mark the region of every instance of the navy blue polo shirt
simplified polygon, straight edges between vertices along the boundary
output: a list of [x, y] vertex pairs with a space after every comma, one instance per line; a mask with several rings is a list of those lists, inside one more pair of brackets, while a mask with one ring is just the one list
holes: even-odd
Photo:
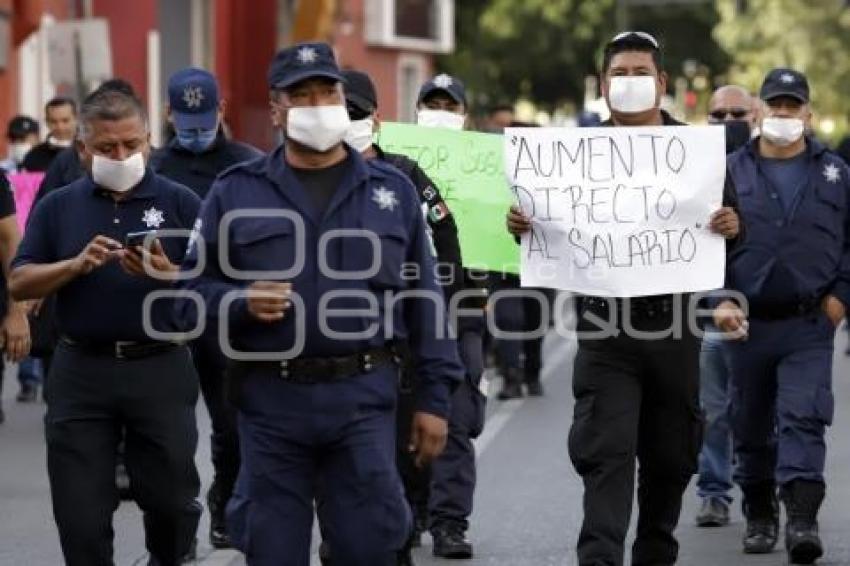
[[[127, 233], [148, 230], [180, 229], [185, 231], [185, 236], [160, 238], [165, 252], [173, 263], [180, 264], [187, 246], [188, 236], [200, 206], [200, 200], [191, 190], [156, 174], [149, 168], [141, 183], [122, 201], [116, 202], [109, 193], [95, 185], [89, 174], [61, 189], [47, 195], [38, 203], [30, 216], [26, 232], [13, 263], [13, 268], [28, 264], [49, 264], [76, 257], [96, 235], [106, 236], [123, 243]], [[57, 292], [57, 320], [60, 333], [77, 341], [98, 342], [151, 340], [143, 330], [143, 301], [150, 292], [171, 287], [170, 283], [127, 274], [116, 260], [68, 283]], [[175, 329], [172, 300], [158, 300], [153, 311], [154, 325], [157, 330], [167, 331]]]

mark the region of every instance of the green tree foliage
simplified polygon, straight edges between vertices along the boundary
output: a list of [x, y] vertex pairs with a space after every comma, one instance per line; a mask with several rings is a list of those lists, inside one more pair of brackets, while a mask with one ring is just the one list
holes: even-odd
[[749, 0], [745, 3], [738, 0], [718, 0], [717, 5], [721, 20], [715, 31], [715, 37], [733, 58], [729, 80], [741, 84], [754, 91], [758, 89], [766, 72], [775, 67], [788, 66], [806, 73], [810, 81], [814, 109], [818, 114], [838, 117], [850, 115], [850, 8], [845, 0]]
[[[616, 32], [615, 0], [462, 0], [457, 3], [457, 51], [439, 61], [441, 67], [465, 80], [473, 93], [473, 100], [480, 105], [526, 98], [548, 111], [566, 104], [581, 105], [584, 95], [584, 78], [598, 73], [603, 44]], [[668, 70], [675, 76], [681, 74], [683, 60], [693, 59], [718, 72], [725, 72], [728, 59], [713, 41], [711, 31], [719, 20], [713, 4], [709, 2], [683, 5], [634, 5], [627, 9], [630, 29], [640, 29], [655, 34], [665, 46]]]

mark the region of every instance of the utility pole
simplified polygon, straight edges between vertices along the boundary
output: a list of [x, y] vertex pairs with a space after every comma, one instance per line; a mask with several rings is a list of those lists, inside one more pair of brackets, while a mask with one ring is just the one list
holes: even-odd
[[617, 0], [616, 9], [616, 23], [618, 31], [628, 31], [629, 23], [629, 0]]

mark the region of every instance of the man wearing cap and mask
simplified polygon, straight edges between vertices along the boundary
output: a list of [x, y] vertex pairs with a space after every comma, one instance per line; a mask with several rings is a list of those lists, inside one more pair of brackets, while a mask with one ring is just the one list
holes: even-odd
[[[46, 196], [32, 212], [9, 279], [10, 295], [21, 300], [40, 299], [55, 292], [57, 324], [61, 339], [51, 364], [45, 421], [48, 472], [54, 512], [66, 565], [113, 564], [112, 516], [120, 501], [115, 479], [117, 446], [124, 430], [126, 466], [131, 479], [133, 495], [142, 510], [151, 565], [166, 566], [181, 564], [201, 513], [195, 501], [200, 484], [194, 461], [197, 438], [195, 413], [199, 385], [188, 348], [152, 333], [178, 330], [173, 301], [165, 297], [147, 305], [150, 294], [172, 288], [201, 201], [190, 190], [155, 174], [146, 164], [150, 149], [147, 117], [142, 103], [133, 95], [117, 91], [97, 91], [88, 97], [81, 108], [81, 134], [77, 144], [86, 173], [81, 179]], [[160, 230], [183, 230], [184, 237], [156, 238]], [[136, 232], [150, 236], [143, 248]]]
[[18, 115], [11, 119], [7, 128], [8, 157], [0, 163], [0, 169], [8, 173], [15, 173], [23, 168], [23, 163], [27, 155], [39, 142], [39, 126], [38, 122], [28, 116]]
[[781, 67], [768, 73], [759, 92], [764, 105], [759, 137], [729, 158], [729, 176], [737, 190], [747, 228], [740, 249], [729, 258], [726, 286], [743, 294], [748, 304], [724, 301], [713, 315], [721, 330], [734, 334], [739, 340], [728, 343], [731, 360], [731, 417], [737, 462], [735, 477], [744, 494], [744, 510], [748, 521], [743, 550], [748, 553], [770, 553], [778, 540], [779, 514], [776, 488], [788, 514], [784, 541], [793, 564], [810, 564], [824, 553], [818, 534], [817, 514], [825, 494], [825, 428], [832, 423], [834, 408], [831, 380], [835, 329], [845, 317], [850, 297], [850, 172], [842, 160], [804, 132], [810, 128], [811, 116], [808, 81], [803, 73]]
[[[580, 339], [573, 372], [573, 389], [576, 400], [569, 440], [570, 458], [584, 482], [584, 519], [577, 546], [579, 566], [623, 565], [624, 545], [631, 515], [637, 459], [639, 516], [631, 563], [635, 566], [671, 565], [677, 561], [678, 545], [673, 533], [679, 519], [684, 491], [697, 467], [702, 427], [699, 400], [699, 340], [686, 325], [679, 338], [674, 333], [650, 342], [623, 330], [623, 313], [628, 309], [632, 328], [643, 331], [672, 329], [677, 315], [688, 321], [689, 295], [644, 296], [633, 299], [581, 296], [578, 330], [586, 334], [600, 331], [593, 318], [617, 324], [619, 335]], [[606, 126], [682, 126], [659, 107], [668, 81], [662, 69], [662, 55], [657, 39], [644, 32], [625, 32], [614, 37], [605, 47], [601, 81], [603, 93], [612, 115]], [[738, 217], [732, 206], [735, 195], [726, 191], [723, 207], [706, 220], [712, 231], [729, 239], [738, 236]], [[515, 205], [506, 217], [508, 230], [517, 236], [530, 230], [531, 220]]]
[[[471, 440], [480, 434], [484, 421], [485, 398], [478, 387], [483, 371], [482, 333], [485, 291], [476, 287], [463, 270], [456, 223], [447, 205], [434, 184], [415, 162], [402, 155], [385, 152], [371, 140], [379, 127], [377, 99], [373, 83], [367, 74], [356, 71], [345, 71], [345, 94], [352, 126], [346, 141], [361, 152], [366, 159], [377, 159], [391, 164], [407, 175], [417, 189], [439, 264], [439, 271], [447, 299], [466, 288], [476, 295], [460, 300], [457, 312], [480, 311], [482, 316], [465, 316], [451, 322], [457, 324], [459, 353], [466, 369], [466, 378], [453, 394], [447, 447], [433, 465], [433, 490], [428, 489], [432, 477], [431, 470], [417, 467], [408, 449], [408, 441], [415, 400], [411, 386], [416, 383], [416, 376], [408, 367], [400, 398], [398, 429], [398, 460], [406, 494], [413, 510], [417, 533], [411, 544], [419, 545], [419, 535], [433, 520], [434, 551], [437, 556], [468, 558], [472, 556], [472, 547], [462, 534], [467, 528], [467, 519], [471, 513], [475, 482], [475, 455]], [[463, 527], [451, 531], [446, 525], [450, 518]]]
[[[448, 445], [432, 467], [431, 493], [429, 499], [429, 529], [434, 543], [433, 555], [446, 558], [473, 558], [473, 546], [466, 536], [472, 511], [476, 477], [475, 451], [472, 442], [483, 429], [485, 399], [479, 388], [483, 370], [483, 337], [486, 325], [483, 319], [470, 318], [462, 322], [459, 338], [461, 355], [467, 369], [467, 380], [455, 393]], [[421, 86], [417, 101], [417, 124], [421, 126], [454, 130], [463, 130], [466, 124], [469, 107], [463, 82], [448, 74], [438, 74]], [[472, 306], [483, 310], [486, 304], [486, 277], [463, 269], [464, 286], [470, 289], [477, 289], [480, 294], [479, 304]]]
[[[732, 501], [732, 443], [728, 413], [729, 359], [724, 347], [722, 337], [711, 323], [707, 323], [706, 332], [701, 345], [700, 364], [700, 402], [705, 415], [705, 426], [704, 439], [699, 460], [698, 494], [701, 499], [701, 506], [696, 518], [697, 525], [701, 527], [714, 527], [727, 525], [729, 521], [729, 505]], [[729, 155], [748, 143], [756, 122], [753, 100], [748, 91], [739, 85], [724, 85], [715, 90], [709, 102], [708, 123], [725, 126], [726, 132], [726, 150]]]
[[[257, 149], [226, 137], [222, 126], [225, 104], [219, 97], [219, 90], [215, 77], [207, 71], [195, 68], [189, 68], [176, 72], [169, 80], [168, 120], [174, 127], [175, 135], [166, 146], [152, 153], [151, 168], [160, 175], [187, 186], [203, 200], [217, 176], [230, 166], [262, 156]], [[229, 547], [225, 518], [225, 507], [232, 493], [239, 467], [239, 452], [235, 413], [226, 401], [224, 379], [226, 361], [218, 342], [217, 328], [209, 324], [202, 336], [191, 344], [193, 359], [199, 376], [202, 394], [212, 421], [211, 449], [214, 472], [214, 477], [207, 496], [208, 509], [210, 513], [210, 543], [215, 548]]]
[[[271, 62], [268, 74], [272, 123], [285, 132], [285, 142], [268, 156], [235, 166], [220, 176], [204, 202], [184, 269], [195, 269], [203, 245], [206, 260], [200, 276], [181, 285], [204, 296], [207, 315], [218, 323], [232, 360], [227, 372], [233, 401], [238, 411], [242, 463], [234, 494], [228, 506], [228, 527], [233, 545], [245, 552], [252, 566], [299, 566], [309, 562], [312, 519], [317, 500], [322, 531], [334, 554], [352, 566], [393, 566], [413, 527], [395, 464], [395, 416], [399, 367], [393, 341], [409, 343], [419, 378], [411, 444], [421, 465], [437, 456], [445, 444], [451, 390], [464, 376], [453, 340], [447, 338], [444, 300], [434, 273], [434, 265], [416, 190], [398, 170], [376, 160], [367, 161], [343, 142], [350, 126], [339, 69], [329, 44], [303, 43], [281, 50]], [[413, 267], [414, 277], [402, 273], [403, 263]]]

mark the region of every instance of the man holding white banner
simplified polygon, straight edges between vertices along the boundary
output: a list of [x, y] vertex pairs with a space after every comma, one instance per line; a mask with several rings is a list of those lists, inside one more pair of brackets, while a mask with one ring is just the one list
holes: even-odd
[[640, 464], [638, 495], [640, 513], [632, 557], [633, 566], [674, 565], [679, 548], [673, 534], [679, 518], [683, 493], [696, 467], [703, 429], [699, 400], [699, 341], [688, 310], [696, 305], [690, 293], [723, 286], [725, 241], [736, 238], [740, 228], [733, 195], [724, 193], [725, 155], [722, 128], [685, 128], [659, 108], [667, 83], [658, 41], [645, 32], [626, 32], [613, 37], [604, 50], [602, 89], [613, 118], [604, 125], [620, 128], [506, 130], [506, 166], [519, 202], [507, 215], [508, 231], [522, 237], [522, 285], [554, 287], [580, 293], [579, 344], [574, 371], [575, 414], [569, 440], [570, 456], [585, 485], [584, 520], [577, 547], [580, 566], [621, 566], [632, 507], [636, 457]]

